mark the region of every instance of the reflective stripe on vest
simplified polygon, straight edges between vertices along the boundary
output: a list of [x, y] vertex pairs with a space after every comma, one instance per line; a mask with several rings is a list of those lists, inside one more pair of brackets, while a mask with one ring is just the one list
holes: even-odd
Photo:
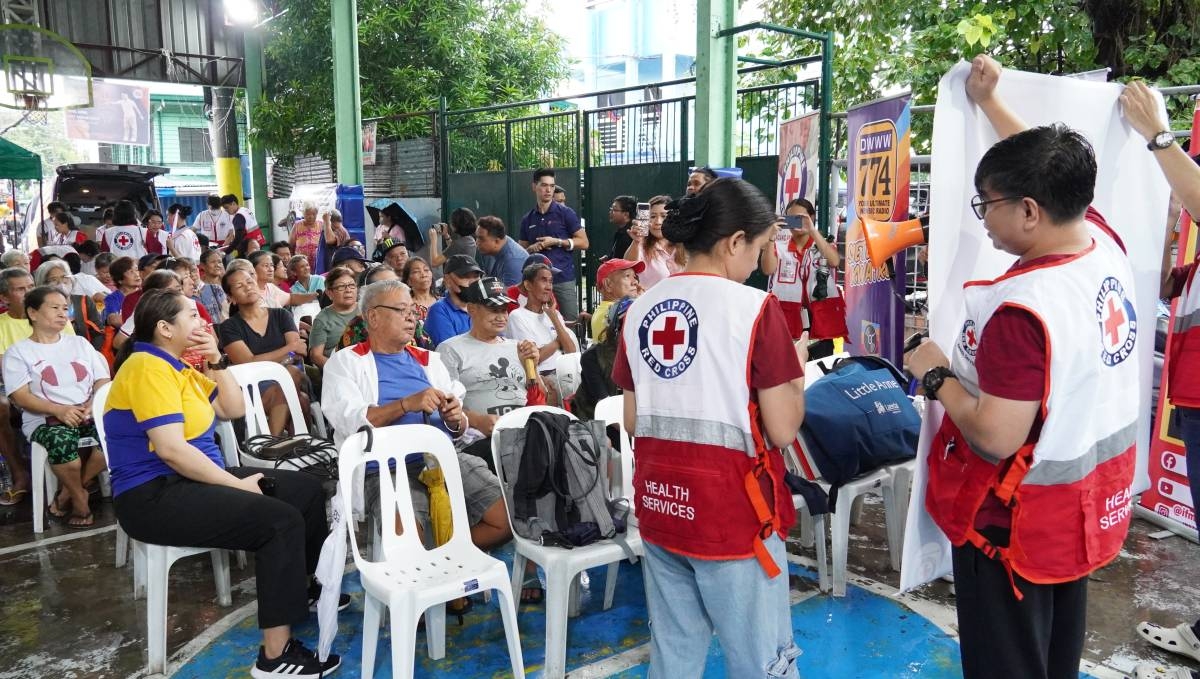
[[[1023, 446], [1011, 459], [998, 461], [973, 451], [947, 416], [932, 445], [929, 457], [930, 477], [926, 504], [930, 514], [954, 544], [971, 543], [1032, 583], [1054, 583], [1078, 579], [1109, 562], [1119, 551], [1130, 522], [1139, 390], [1127, 387], [1139, 383], [1140, 371], [1136, 352], [1139, 330], [1133, 304], [1132, 272], [1126, 256], [1104, 231], [1092, 228], [1093, 245], [1076, 256], [1050, 265], [1017, 271], [990, 282], [973, 282], [964, 286], [966, 318], [953, 352], [952, 367], [970, 394], [980, 394], [974, 359], [981, 335], [993, 314], [1004, 305], [1024, 308], [1043, 324], [1049, 355], [1046, 391], [1041, 407], [1043, 426], [1036, 444]], [[1012, 509], [1011, 541], [1006, 549], [993, 546], [975, 528], [975, 516], [990, 493]]]
[[773, 532], [784, 538], [794, 519], [794, 508], [783, 480], [783, 458], [777, 450], [767, 451], [757, 424], [758, 414], [750, 399], [750, 351], [762, 308], [768, 299], [766, 293], [715, 276], [680, 274], [664, 280], [636, 300], [627, 313], [622, 336], [637, 396], [636, 429], [635, 505], [643, 538], [673, 552], [704, 559], [756, 558], [771, 578], [782, 572], [767, 552], [763, 540]]

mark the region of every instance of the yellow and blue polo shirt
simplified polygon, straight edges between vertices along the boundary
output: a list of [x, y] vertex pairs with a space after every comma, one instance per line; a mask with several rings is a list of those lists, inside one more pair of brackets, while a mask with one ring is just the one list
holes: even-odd
[[223, 457], [214, 437], [216, 418], [212, 403], [216, 396], [216, 383], [151, 343], [137, 342], [133, 352], [114, 377], [103, 417], [113, 492], [114, 496], [159, 477], [177, 474], [154, 451], [146, 432], [158, 426], [175, 423], [183, 423], [185, 439], [224, 469]]

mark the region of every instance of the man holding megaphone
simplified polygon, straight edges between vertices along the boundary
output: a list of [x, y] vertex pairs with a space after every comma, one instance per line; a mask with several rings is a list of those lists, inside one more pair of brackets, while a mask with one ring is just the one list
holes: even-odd
[[788, 202], [781, 226], [774, 239], [769, 240], [760, 257], [760, 271], [769, 278], [769, 290], [778, 297], [792, 338], [797, 340], [806, 330], [815, 343], [809, 347], [809, 358], [819, 358], [833, 354], [833, 339], [846, 336], [845, 306], [836, 285], [835, 274], [841, 263], [841, 258], [835, 247], [822, 236], [815, 225], [816, 212], [811, 202], [802, 197]]

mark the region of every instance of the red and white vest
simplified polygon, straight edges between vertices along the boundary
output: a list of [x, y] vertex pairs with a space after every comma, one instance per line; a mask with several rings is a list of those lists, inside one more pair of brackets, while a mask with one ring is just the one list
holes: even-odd
[[[1178, 407], [1200, 408], [1200, 359], [1200, 285], [1197, 281], [1197, 272], [1200, 268], [1199, 263], [1192, 267], [1176, 307], [1174, 322], [1169, 342], [1168, 379], [1168, 397], [1171, 403]], [[1196, 261], [1200, 262], [1200, 252]]]
[[770, 578], [778, 574], [783, 564], [775, 564], [762, 542], [774, 532], [784, 539], [796, 516], [790, 494], [785, 485], [783, 459], [778, 449], [767, 449], [750, 386], [750, 349], [768, 294], [713, 275], [677, 274], [659, 283], [637, 299], [629, 309], [622, 335], [636, 394], [635, 506], [642, 537], [672, 552], [703, 559], [740, 559], [756, 557]]
[[136, 260], [147, 254], [145, 243], [145, 230], [134, 223], [133, 225], [110, 226], [106, 228], [103, 237], [107, 250], [118, 257], [130, 257]]
[[[803, 331], [812, 327], [808, 306], [815, 298], [825, 299], [839, 296], [831, 267], [809, 237], [802, 243], [795, 243], [790, 230], [780, 229], [774, 244], [779, 263], [776, 271], [768, 280], [768, 290], [778, 297], [785, 312], [789, 328], [794, 338], [798, 338]], [[817, 294], [818, 273], [822, 268], [829, 269], [832, 274], [826, 279], [823, 294]]]
[[[1022, 446], [1013, 457], [1001, 462], [971, 450], [968, 442], [947, 415], [930, 448], [926, 508], [955, 546], [969, 542], [1030, 582], [1046, 584], [1075, 580], [1108, 563], [1119, 552], [1130, 523], [1137, 426], [1140, 370], [1135, 350], [1137, 341], [1150, 341], [1135, 315], [1132, 271], [1125, 253], [1106, 231], [1092, 227], [1093, 244], [1080, 253], [1056, 263], [1012, 272], [992, 281], [967, 282], [964, 287], [966, 318], [951, 359], [953, 371], [969, 394], [980, 394], [974, 357], [981, 335], [992, 315], [1003, 306], [1024, 308], [1040, 320], [1046, 334], [1049, 365], [1042, 406], [1043, 425], [1037, 443]], [[976, 530], [976, 513], [991, 492], [1013, 512], [1009, 546], [997, 548]]]

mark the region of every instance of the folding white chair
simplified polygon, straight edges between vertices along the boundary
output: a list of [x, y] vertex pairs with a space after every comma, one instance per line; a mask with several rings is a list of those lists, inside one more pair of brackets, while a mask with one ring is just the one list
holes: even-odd
[[[167, 603], [169, 571], [174, 562], [182, 558], [207, 553], [211, 555], [219, 605], [227, 607], [232, 605], [228, 554], [226, 550], [209, 548], [165, 546], [132, 541], [135, 551], [135, 597], [139, 567], [144, 569], [144, 578], [147, 602], [148, 673], [166, 674], [167, 666], [166, 642], [167, 632]], [[93, 398], [93, 414], [103, 453], [107, 464], [108, 454], [103, 419], [107, 397], [111, 387], [109, 382], [98, 389]], [[118, 526], [118, 553], [121, 551], [120, 538], [123, 533]]]
[[[303, 415], [303, 410], [290, 372], [281, 363], [262, 361], [230, 366], [229, 370], [241, 389], [246, 407], [245, 423], [247, 439], [270, 432], [260, 389], [261, 383], [274, 383], [280, 386], [288, 406], [294, 435], [308, 435], [309, 431]], [[259, 459], [243, 451], [240, 464], [244, 466], [276, 469], [275, 461]], [[314, 429], [318, 430], [317, 436], [324, 437], [325, 426], [319, 403], [314, 402], [311, 409], [314, 417]]]
[[[382, 610], [386, 605], [390, 614], [392, 649], [392, 678], [413, 678], [417, 624], [423, 612], [427, 613], [427, 630], [432, 629], [436, 620], [444, 629], [445, 603], [475, 592], [497, 590], [514, 677], [524, 677], [515, 603], [504, 563], [486, 554], [472, 544], [457, 454], [444, 432], [427, 425], [397, 425], [357, 433], [345, 440], [339, 453], [339, 490], [353, 557], [365, 592], [362, 678], [372, 679]], [[448, 542], [428, 550], [419, 537], [408, 483], [403, 469], [406, 454], [423, 453], [433, 456], [444, 475], [450, 502], [454, 530]], [[387, 529], [382, 531], [382, 562], [365, 559], [358, 548], [352, 508], [352, 486], [356, 467], [374, 461], [381, 471], [373, 482], [379, 483], [380, 514]], [[427, 634], [431, 659], [444, 657], [444, 635], [440, 641], [442, 648], [435, 649], [435, 634]], [[386, 470], [393, 461], [399, 471], [396, 482]], [[395, 534], [393, 516], [399, 514], [403, 533]]]
[[[524, 578], [526, 561], [532, 561], [545, 569], [547, 580], [545, 595], [546, 630], [544, 678], [553, 679], [565, 676], [567, 618], [578, 606], [577, 586], [579, 574], [587, 569], [603, 565], [616, 564], [627, 557], [622, 545], [610, 540], [602, 540], [586, 546], [569, 549], [542, 545], [517, 535], [514, 528], [515, 551], [512, 568], [512, 589], [519, 592]], [[578, 419], [564, 410], [548, 406], [528, 406], [506, 413], [494, 424], [494, 432], [505, 429], [525, 427], [531, 413], [541, 411], [552, 412]], [[493, 457], [498, 476], [505, 488], [511, 488], [512, 482], [505, 478], [499, 447], [499, 437], [492, 435]], [[642, 556], [641, 536], [630, 532], [626, 537], [626, 543], [635, 555]], [[606, 587], [604, 610], [611, 608], [613, 592]], [[511, 512], [507, 492], [504, 497], [511, 527]]]
[[[804, 496], [797, 494], [792, 494], [794, 508], [800, 513], [801, 545], [805, 547], [814, 547], [817, 565], [819, 591], [828, 593], [831, 589], [826, 538], [826, 514], [811, 514]], [[788, 446], [782, 450], [785, 465], [790, 472], [808, 478], [797, 459], [794, 446]]]

